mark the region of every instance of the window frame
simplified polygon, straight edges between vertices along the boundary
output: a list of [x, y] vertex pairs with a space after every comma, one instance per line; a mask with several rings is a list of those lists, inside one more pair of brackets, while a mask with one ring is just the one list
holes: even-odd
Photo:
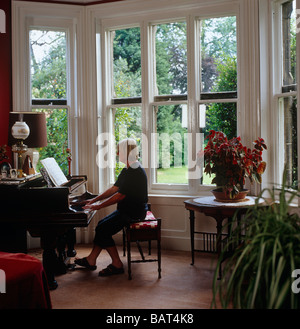
[[[72, 115], [70, 103], [70, 97], [71, 91], [69, 86], [71, 85], [70, 72], [70, 52], [69, 50], [71, 46], [70, 43], [70, 32], [68, 26], [64, 27], [61, 26], [59, 27], [56, 26], [56, 22], [46, 22], [45, 26], [45, 20], [35, 19], [34, 21], [34, 25], [30, 24], [27, 26], [28, 44], [30, 43], [29, 35], [31, 30], [41, 30], [58, 31], [65, 32], [66, 38], [66, 97], [63, 99], [40, 99], [32, 98], [31, 74], [29, 72], [30, 96], [30, 110], [32, 111], [36, 109], [55, 109], [60, 110], [66, 109], [68, 116], [68, 129], [67, 133], [68, 137], [68, 143], [67, 147], [71, 149], [71, 145], [74, 145], [74, 140], [72, 140], [72, 136], [76, 136], [72, 132], [70, 121]], [[31, 69], [31, 61], [29, 61], [29, 66], [28, 73]], [[29, 60], [31, 57], [29, 53]], [[51, 25], [54, 23], [54, 26]], [[40, 25], [43, 24], [44, 26]]]
[[[72, 38], [75, 47], [70, 50], [73, 59], [71, 72], [75, 72], [74, 81], [74, 94], [72, 94], [72, 107], [76, 112], [71, 120], [73, 132], [77, 133], [78, 147], [72, 145], [72, 151], [81, 155], [72, 164], [78, 163], [77, 167], [89, 177], [90, 189], [96, 191], [109, 187], [108, 171], [99, 169], [93, 160], [103, 153], [97, 143], [97, 136], [108, 131], [108, 107], [109, 101], [107, 80], [109, 77], [106, 64], [107, 53], [105, 29], [139, 24], [142, 28], [140, 37], [145, 40], [149, 33], [146, 22], [186, 17], [189, 31], [188, 42], [191, 48], [188, 57], [188, 76], [189, 96], [188, 102], [189, 129], [195, 135], [198, 123], [199, 92], [199, 53], [194, 42], [196, 34], [194, 17], [204, 18], [232, 15], [237, 16], [238, 76], [238, 97], [236, 101], [238, 108], [238, 134], [247, 145], [251, 146], [252, 141], [259, 136], [265, 137], [268, 144], [268, 163], [272, 164], [276, 162], [270, 137], [274, 132], [274, 121], [271, 116], [272, 92], [272, 70], [269, 66], [263, 79], [259, 71], [265, 69], [262, 64], [269, 56], [260, 56], [259, 48], [264, 42], [271, 46], [272, 32], [270, 26], [271, 2], [264, 0], [258, 0], [254, 3], [242, 0], [187, 0], [183, 2], [175, 0], [166, 1], [154, 0], [147, 2], [140, 0], [131, 0], [131, 2], [122, 2], [81, 6], [66, 4], [39, 3], [39, 7], [32, 3], [17, 1], [12, 1], [12, 24], [13, 96], [14, 111], [29, 110], [28, 90], [26, 66], [28, 59], [24, 55], [26, 49], [25, 34], [26, 19], [34, 17], [45, 18], [58, 22], [69, 21], [73, 29]], [[143, 131], [148, 141], [151, 136], [151, 113], [149, 104], [155, 99], [150, 86], [153, 81], [151, 75], [151, 61], [146, 57], [142, 64], [143, 93], [142, 116], [148, 120], [143, 120]], [[200, 187], [191, 180], [188, 191], [161, 191], [150, 187], [150, 193], [164, 194], [170, 196], [178, 194], [191, 195], [205, 195], [212, 187]], [[260, 7], [267, 6], [267, 37], [263, 37], [261, 42], [258, 37], [264, 24]], [[271, 167], [271, 173], [263, 176], [263, 187], [266, 181], [273, 182], [275, 176]], [[151, 51], [151, 45], [145, 42], [141, 44], [142, 54]], [[267, 118], [267, 130], [263, 129], [263, 118]], [[263, 80], [267, 82], [265, 89], [258, 83]], [[299, 41], [297, 45], [299, 59]], [[272, 46], [266, 53], [271, 53]], [[260, 107], [267, 105], [267, 110]], [[85, 133], [87, 128], [90, 136]], [[195, 156], [197, 150], [193, 150]]]
[[[235, 16], [237, 24], [237, 61], [240, 57], [239, 51], [238, 28], [239, 15], [238, 6], [230, 6], [227, 4], [216, 9], [215, 7], [195, 10], [188, 10], [184, 15], [176, 10], [171, 12], [163, 11], [158, 15], [148, 14], [142, 15], [138, 18], [135, 16], [118, 17], [118, 19], [110, 18], [99, 18], [97, 26], [100, 45], [98, 46], [99, 52], [96, 56], [100, 58], [98, 63], [102, 73], [101, 86], [105, 89], [100, 92], [105, 94], [99, 110], [100, 113], [98, 121], [101, 126], [100, 133], [108, 130], [111, 125], [111, 119], [109, 115], [111, 107], [134, 106], [141, 106], [142, 110], [143, 122], [142, 132], [146, 141], [143, 145], [143, 154], [145, 154], [146, 146], [151, 145], [151, 139], [152, 129], [154, 122], [154, 106], [161, 105], [186, 104], [188, 108], [188, 131], [191, 135], [191, 140], [195, 143], [197, 133], [200, 133], [198, 121], [199, 121], [198, 109], [200, 104], [214, 101], [223, 102], [237, 102], [237, 109], [239, 105], [238, 91], [229, 93], [222, 93], [212, 94], [209, 100], [200, 98], [200, 52], [196, 53], [200, 48], [200, 38], [195, 41], [200, 32], [199, 25], [199, 20], [201, 19], [230, 16]], [[153, 30], [152, 26], [155, 24], [172, 22], [184, 19], [187, 23], [188, 65], [188, 92], [189, 98], [185, 95], [161, 95], [159, 96], [155, 95], [153, 72], [154, 68], [153, 63]], [[140, 27], [141, 35], [142, 96], [132, 98], [116, 100], [111, 98], [111, 66], [110, 68], [111, 52], [108, 48], [110, 40], [109, 34], [112, 30], [117, 29], [135, 27]], [[149, 187], [149, 192], [153, 194], [192, 195], [194, 194], [205, 193], [211, 189], [211, 185], [201, 185], [189, 176], [188, 184], [162, 184], [154, 183], [154, 171], [151, 167], [153, 150], [149, 150], [147, 158], [143, 164], [148, 175]], [[108, 180], [109, 184], [113, 182], [111, 170], [107, 170]], [[192, 147], [190, 158], [196, 159], [196, 149]], [[237, 67], [238, 81], [240, 72]], [[104, 124], [99, 122], [104, 119]]]
[[[282, 118], [283, 114], [282, 104], [283, 98], [291, 96], [296, 98], [299, 103], [299, 88], [292, 87], [289, 85], [283, 85], [283, 66], [282, 64], [283, 60], [282, 49], [283, 45], [282, 24], [282, 12], [281, 7], [283, 3], [290, 2], [287, 0], [274, 0], [272, 3], [272, 14], [273, 18], [271, 24], [273, 45], [272, 50], [273, 55], [272, 58], [273, 61], [272, 66], [273, 83], [272, 87], [271, 108], [275, 110], [273, 133], [273, 140], [276, 141], [274, 149], [274, 158], [278, 162], [274, 169], [273, 183], [279, 186], [282, 182], [282, 175], [284, 168], [284, 162], [280, 159], [284, 159], [284, 153], [285, 155], [283, 140], [283, 127], [284, 123]], [[297, 136], [298, 152], [298, 182], [300, 177], [300, 161], [299, 157], [300, 127], [300, 119], [298, 114], [297, 116], [297, 128], [298, 132]], [[296, 39], [297, 55], [296, 55], [298, 67], [297, 82], [296, 86], [298, 85], [299, 77], [299, 33], [296, 33]], [[295, 1], [297, 7], [300, 1]]]
[[[48, 4], [42, 4], [40, 8], [32, 8], [29, 13], [16, 5], [13, 11], [14, 18], [18, 16], [20, 24], [15, 18], [13, 22], [16, 31], [13, 35], [13, 48], [19, 49], [16, 55], [13, 51], [13, 62], [15, 69], [13, 72], [13, 93], [14, 107], [16, 111], [31, 111], [35, 109], [67, 109], [68, 115], [68, 146], [72, 152], [72, 173], [78, 172], [79, 164], [79, 156], [78, 115], [78, 101], [76, 96], [77, 84], [77, 46], [77, 34], [75, 20], [76, 14], [69, 6], [56, 10], [51, 6], [54, 13], [53, 16], [49, 15], [45, 16], [45, 13], [49, 8]], [[31, 88], [31, 76], [30, 72], [31, 68], [29, 42], [29, 35], [30, 31], [35, 29], [57, 31], [62, 31], [66, 33], [66, 64], [67, 86], [67, 92], [66, 99], [32, 99]]]
[[[70, 21], [60, 22], [52, 19], [38, 18], [33, 18], [27, 19], [26, 35], [28, 39], [27, 43], [29, 46], [29, 35], [30, 31], [35, 29], [38, 30], [61, 31], [65, 32], [66, 36], [66, 99], [33, 99], [31, 92], [31, 74], [29, 73], [28, 77], [29, 81], [30, 103], [29, 107], [31, 111], [35, 109], [67, 109], [68, 117], [68, 147], [72, 150], [78, 148], [78, 140], [75, 128], [71, 123], [73, 118], [77, 118], [76, 111], [72, 95], [74, 92], [75, 87], [73, 83], [76, 71], [71, 70], [72, 64], [72, 57], [71, 51], [74, 47], [72, 40], [73, 27]], [[73, 152], [75, 159], [75, 166], [78, 162], [77, 153]], [[28, 72], [30, 72], [31, 64], [29, 60], [28, 65]], [[28, 55], [30, 60], [30, 52]]]

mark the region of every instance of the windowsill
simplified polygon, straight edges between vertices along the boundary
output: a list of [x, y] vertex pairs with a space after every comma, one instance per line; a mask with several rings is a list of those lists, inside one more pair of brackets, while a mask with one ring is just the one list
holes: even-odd
[[187, 192], [186, 194], [179, 191], [175, 192], [173, 191], [172, 195], [171, 193], [170, 195], [170, 191], [152, 191], [148, 193], [148, 196], [154, 198], [172, 198], [177, 199], [181, 198], [188, 199], [207, 196], [210, 195], [212, 195], [210, 191], [214, 188], [211, 188], [206, 190], [196, 192], [192, 194]]
[[195, 198], [198, 196], [196, 195], [175, 195], [159, 194], [148, 194], [149, 198], [166, 198], [181, 199], [179, 198], [188, 199]]

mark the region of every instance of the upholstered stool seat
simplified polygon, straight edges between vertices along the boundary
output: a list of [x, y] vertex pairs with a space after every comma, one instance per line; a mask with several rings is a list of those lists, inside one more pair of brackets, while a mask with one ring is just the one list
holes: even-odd
[[[131, 223], [123, 229], [123, 245], [124, 257], [125, 255], [125, 245], [127, 245], [127, 251], [128, 273], [128, 278], [131, 279], [131, 263], [156, 262], [158, 262], [158, 277], [161, 278], [161, 243], [160, 245], [161, 237], [161, 218], [156, 218], [150, 210], [148, 210], [145, 219], [140, 221]], [[144, 241], [148, 241], [149, 255], [151, 255], [151, 241], [157, 241], [157, 258], [153, 259], [146, 259], [144, 255], [141, 247], [140, 242]], [[132, 260], [131, 255], [131, 242], [136, 242], [141, 256], [141, 260]]]

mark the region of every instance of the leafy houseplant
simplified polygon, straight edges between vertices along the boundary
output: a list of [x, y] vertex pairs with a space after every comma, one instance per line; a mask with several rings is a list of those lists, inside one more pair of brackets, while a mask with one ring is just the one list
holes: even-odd
[[6, 159], [7, 161], [8, 157], [6, 153], [6, 145], [2, 145], [1, 147], [0, 145], [0, 178], [4, 171], [7, 174], [5, 175], [9, 174], [9, 170], [11, 169], [11, 166], [9, 162], [5, 161]]
[[8, 157], [6, 153], [6, 145], [2, 145], [1, 147], [0, 145], [0, 162], [1, 162], [6, 159], [8, 159]]
[[[300, 216], [289, 213], [289, 205], [295, 197], [300, 196], [297, 191], [286, 190], [284, 183], [280, 191], [279, 202], [275, 203], [275, 194], [273, 190], [265, 190], [261, 193], [268, 192], [272, 198], [266, 199], [261, 196], [265, 201], [272, 202], [270, 207], [261, 207], [258, 203], [251, 209], [247, 213], [241, 221], [231, 233], [227, 246], [237, 246], [230, 257], [225, 260], [225, 248], [219, 260], [215, 274], [213, 286], [214, 296], [214, 303], [218, 295], [223, 308], [272, 309], [278, 309], [282, 308], [295, 309], [300, 308], [300, 294], [293, 290], [293, 285], [298, 284], [292, 273], [296, 269], [300, 269]], [[223, 266], [223, 274], [221, 280], [217, 280], [219, 267], [224, 259]], [[284, 181], [287, 173], [284, 172]]]
[[263, 139], [259, 138], [254, 141], [254, 147], [252, 150], [242, 145], [240, 137], [235, 137], [229, 140], [223, 132], [211, 130], [207, 136], [208, 142], [204, 150], [204, 159], [205, 167], [204, 172], [210, 175], [215, 174], [215, 176], [212, 181], [212, 184], [216, 184], [218, 189], [222, 189], [230, 199], [234, 199], [237, 194], [242, 190], [245, 183], [245, 179], [248, 177], [251, 183], [255, 181], [256, 182], [261, 183], [261, 176], [265, 170], [267, 164], [262, 159], [262, 153], [263, 149], [268, 149]]

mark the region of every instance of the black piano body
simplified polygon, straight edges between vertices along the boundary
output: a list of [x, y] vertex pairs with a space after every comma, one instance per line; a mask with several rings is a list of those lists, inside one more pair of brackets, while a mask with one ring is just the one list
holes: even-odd
[[[24, 179], [24, 181], [0, 180], [0, 204], [1, 208], [0, 217], [0, 250], [8, 252], [27, 252], [27, 231], [34, 237], [40, 237], [43, 251], [43, 263], [47, 276], [50, 289], [54, 289], [58, 286], [55, 278], [55, 274], [66, 273], [67, 264], [70, 257], [76, 254], [74, 247], [76, 236], [75, 227], [87, 227], [93, 218], [95, 211], [88, 211], [83, 209], [78, 202], [95, 197], [86, 188], [87, 180], [87, 176], [73, 176], [64, 184], [58, 187], [50, 186], [41, 175], [36, 175], [31, 179]], [[68, 250], [64, 251], [67, 245]]]

